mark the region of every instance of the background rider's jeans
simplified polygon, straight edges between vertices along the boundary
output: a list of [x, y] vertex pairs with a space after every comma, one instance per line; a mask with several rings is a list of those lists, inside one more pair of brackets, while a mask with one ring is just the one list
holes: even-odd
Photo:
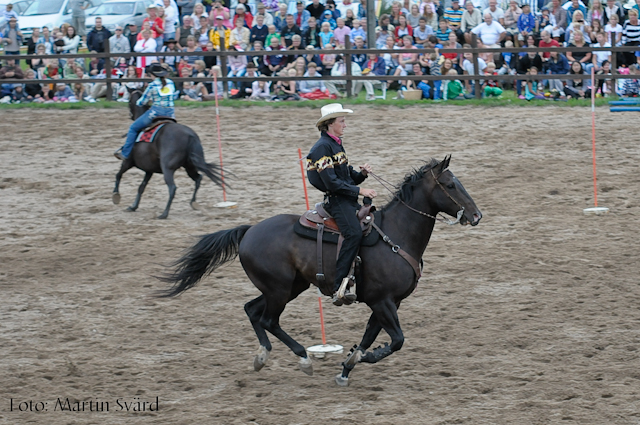
[[166, 116], [174, 118], [175, 117], [174, 108], [168, 107], [152, 106], [150, 109], [132, 123], [129, 129], [125, 143], [122, 149], [122, 155], [126, 158], [128, 158], [133, 148], [138, 133], [151, 124], [154, 118], [158, 116]]

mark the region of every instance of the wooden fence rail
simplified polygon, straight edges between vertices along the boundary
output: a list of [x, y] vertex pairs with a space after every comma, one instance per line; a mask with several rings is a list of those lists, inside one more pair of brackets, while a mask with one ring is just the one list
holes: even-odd
[[[89, 83], [104, 82], [107, 88], [107, 100], [112, 100], [112, 87], [114, 83], [143, 81], [148, 82], [150, 78], [133, 79], [127, 78], [119, 78], [112, 76], [112, 59], [121, 58], [133, 58], [146, 56], [161, 57], [182, 57], [187, 56], [218, 57], [223, 75], [217, 80], [224, 83], [231, 81], [236, 82], [255, 81], [257, 78], [241, 77], [227, 77], [226, 57], [231, 56], [257, 56], [255, 51], [240, 52], [223, 50], [219, 51], [130, 53], [111, 53], [107, 39], [104, 52], [98, 53], [41, 55], [5, 55], [1, 58], [9, 60], [38, 59], [78, 59], [101, 58], [105, 60], [105, 78], [77, 79], [60, 79], [66, 83]], [[406, 80], [435, 81], [452, 80], [473, 81], [477, 88], [486, 77], [478, 74], [453, 76], [439, 75], [406, 76], [398, 77], [391, 75], [378, 76], [372, 75], [353, 76], [351, 70], [352, 54], [399, 54], [403, 49], [352, 49], [349, 36], [346, 36], [345, 50], [317, 50], [311, 51], [304, 49], [280, 51], [259, 51], [259, 56], [281, 55], [296, 56], [324, 54], [335, 54], [344, 56], [346, 76], [303, 77], [275, 76], [259, 76], [262, 81], [299, 81], [303, 80], [346, 81], [347, 96], [351, 96], [351, 88], [353, 80], [364, 81], [383, 81]], [[484, 48], [438, 49], [439, 53], [454, 53], [458, 54], [469, 53], [473, 54], [474, 69], [479, 69], [479, 53], [524, 53], [533, 51], [540, 52], [611, 52], [611, 75], [596, 75], [596, 80], [605, 79], [611, 80], [614, 88], [617, 79], [637, 78], [635, 75], [622, 75], [617, 72], [617, 53], [634, 52], [640, 50], [640, 46], [600, 47], [584, 46], [586, 47], [528, 48]], [[496, 75], [490, 79], [508, 82], [527, 80], [569, 80], [576, 79], [576, 75], [564, 74], [545, 74], [531, 75], [518, 74], [514, 75]], [[17, 84], [32, 83], [36, 81], [43, 83], [52, 83], [58, 80], [2, 79], [1, 83]], [[175, 77], [171, 79], [176, 82], [213, 82], [210, 77], [200, 78], [196, 77], [190, 78]], [[436, 49], [423, 49], [411, 49], [411, 53], [422, 54], [434, 53]], [[475, 90], [476, 99], [481, 97], [481, 90]], [[590, 75], [586, 75], [581, 79], [590, 79]], [[220, 46], [224, 46], [223, 38]]]

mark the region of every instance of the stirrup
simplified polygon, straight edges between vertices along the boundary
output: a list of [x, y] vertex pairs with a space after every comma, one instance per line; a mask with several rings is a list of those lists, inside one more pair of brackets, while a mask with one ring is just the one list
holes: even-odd
[[349, 287], [349, 283], [352, 277], [346, 277], [343, 279], [337, 294], [337, 298], [344, 300], [345, 303], [350, 304], [355, 301], [357, 297], [355, 293], [348, 292]]

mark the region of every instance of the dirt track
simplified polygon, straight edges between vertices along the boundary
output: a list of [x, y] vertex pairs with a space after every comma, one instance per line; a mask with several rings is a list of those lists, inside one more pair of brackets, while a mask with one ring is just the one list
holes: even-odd
[[[210, 181], [198, 193], [202, 211], [190, 210], [191, 182], [183, 171], [178, 171], [178, 192], [168, 221], [154, 220], [166, 203], [167, 190], [160, 176], [152, 178], [137, 213], [123, 211], [133, 200], [143, 173], [133, 170], [123, 177], [121, 206], [110, 203], [117, 163], [111, 155], [129, 123], [125, 110], [4, 110], [0, 124], [0, 291], [0, 424], [316, 424], [330, 421], [335, 424], [640, 424], [640, 279], [638, 225], [640, 214], [640, 184], [637, 115], [598, 110], [599, 203], [613, 211], [604, 217], [583, 216], [582, 209], [593, 205], [592, 193], [590, 113], [587, 108], [505, 108], [485, 109], [440, 106], [408, 109], [357, 107], [346, 134], [351, 163], [370, 162], [379, 175], [396, 182], [422, 159], [453, 153], [451, 166], [485, 215], [478, 228], [437, 226], [424, 258], [426, 271], [415, 293], [404, 302], [399, 313], [406, 340], [402, 350], [377, 365], [358, 365], [346, 390], [332, 383], [343, 355], [314, 361], [315, 375], [309, 378], [297, 369], [297, 358], [277, 340], [268, 366], [256, 374], [251, 363], [258, 344], [242, 305], [258, 294], [236, 261], [178, 299], [156, 300], [148, 296], [163, 285], [151, 277], [194, 241], [190, 237], [305, 209], [296, 149], [308, 150], [318, 135], [313, 128], [319, 109], [222, 109], [225, 166], [237, 175], [228, 198], [240, 204], [234, 211], [212, 208], [222, 194]], [[316, 293], [308, 290], [287, 308], [280, 323], [305, 346], [321, 343]], [[365, 305], [324, 308], [329, 342], [349, 347], [360, 340], [369, 311]], [[200, 133], [209, 160], [217, 160], [215, 118], [211, 109], [178, 109], [177, 118]], [[57, 400], [109, 402], [109, 412], [54, 412]], [[123, 413], [116, 402], [135, 400], [160, 401], [160, 412]], [[46, 413], [17, 412], [17, 404], [28, 401], [48, 403]]]

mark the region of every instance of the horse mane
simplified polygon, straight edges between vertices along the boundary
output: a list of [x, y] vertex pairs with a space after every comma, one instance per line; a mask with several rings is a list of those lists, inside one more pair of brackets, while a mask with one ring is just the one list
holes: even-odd
[[419, 168], [415, 168], [405, 176], [404, 180], [397, 186], [397, 190], [394, 194], [394, 198], [389, 203], [383, 207], [383, 210], [388, 208], [390, 206], [397, 200], [407, 203], [411, 201], [413, 194], [413, 190], [417, 183], [424, 177], [426, 173], [440, 164], [439, 160], [432, 158]]

